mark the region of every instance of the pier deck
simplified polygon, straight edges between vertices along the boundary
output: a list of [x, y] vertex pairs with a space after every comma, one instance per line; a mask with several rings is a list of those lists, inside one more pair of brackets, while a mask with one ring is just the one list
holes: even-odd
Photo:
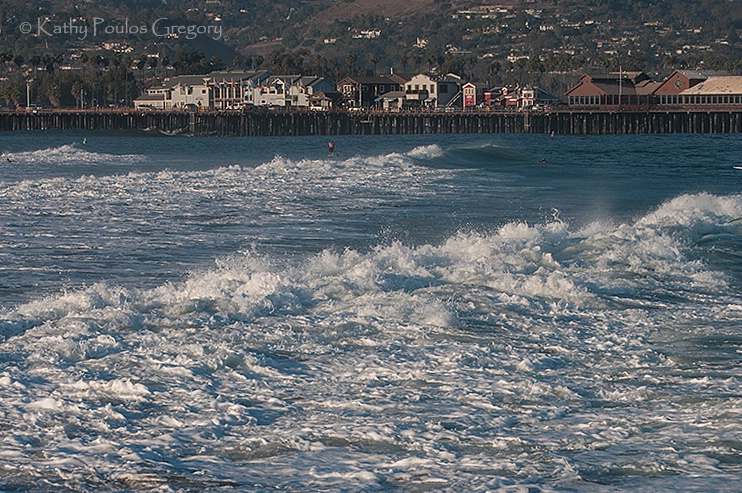
[[328, 112], [299, 110], [266, 111], [262, 110], [189, 112], [169, 111], [143, 111], [131, 109], [58, 110], [12, 111], [0, 112], [0, 132], [56, 129], [61, 130], [150, 130], [172, 135], [257, 136], [325, 135], [441, 134], [460, 133], [553, 133], [566, 135], [619, 134], [711, 133], [742, 133], [742, 108], [710, 110], [629, 110], [613, 111], [564, 109], [544, 112], [504, 111], [428, 112], [402, 112], [398, 113], [335, 111]]

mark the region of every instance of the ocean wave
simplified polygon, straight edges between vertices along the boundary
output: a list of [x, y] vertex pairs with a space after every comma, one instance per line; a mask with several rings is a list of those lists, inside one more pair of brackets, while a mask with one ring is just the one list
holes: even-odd
[[611, 225], [596, 223], [575, 232], [562, 220], [540, 224], [508, 223], [489, 233], [461, 232], [436, 245], [410, 246], [398, 241], [382, 243], [365, 253], [350, 249], [342, 252], [327, 250], [287, 267], [283, 260], [264, 257], [254, 252], [221, 258], [214, 269], [191, 274], [187, 280], [147, 291], [133, 292], [102, 284], [80, 291], [25, 304], [4, 315], [6, 326], [34, 325], [71, 318], [79, 321], [81, 317], [120, 323], [117, 317], [124, 313], [171, 324], [187, 323], [215, 316], [226, 320], [253, 321], [262, 317], [310, 317], [335, 323], [351, 320], [355, 323], [389, 326], [423, 326], [458, 327], [458, 314], [472, 308], [476, 313], [509, 309], [537, 314], [597, 310], [627, 302], [634, 305], [674, 303], [681, 299], [724, 294], [728, 287], [725, 274], [715, 271], [695, 252], [687, 237], [678, 234], [678, 228], [707, 231], [710, 226], [739, 235], [738, 228], [729, 224], [742, 208], [741, 197], [716, 197], [703, 195], [678, 197], [631, 224]]
[[433, 144], [431, 145], [419, 146], [406, 153], [407, 156], [417, 159], [431, 159], [438, 158], [444, 155], [444, 150], [437, 144]]
[[[528, 487], [589, 490], [595, 481], [666, 487], [668, 467], [679, 481], [712, 473], [718, 491], [737, 479], [732, 464], [738, 452], [729, 434], [739, 423], [738, 357], [720, 366], [722, 350], [732, 353], [739, 336], [712, 339], [722, 319], [738, 332], [742, 302], [720, 273], [693, 252], [700, 246], [692, 233], [702, 224], [725, 228], [739, 211], [740, 197], [686, 195], [666, 203], [636, 221], [617, 225], [598, 223], [577, 230], [559, 219], [536, 224], [510, 222], [488, 232], [459, 232], [436, 244], [415, 245], [383, 240], [368, 250], [332, 250], [290, 259], [247, 251], [218, 258], [213, 266], [148, 290], [103, 283], [48, 296], [0, 312], [3, 366], [0, 370], [0, 405], [5, 484], [20, 489], [159, 489], [174, 486], [207, 491], [233, 485], [240, 490], [383, 489], [395, 483], [423, 489], [441, 485], [457, 492]], [[715, 344], [712, 356], [683, 363], [694, 330]], [[235, 168], [220, 173], [243, 175], [255, 170]], [[663, 340], [682, 341], [678, 347], [658, 344]]]
[[134, 154], [117, 155], [95, 151], [82, 144], [67, 144], [62, 146], [32, 151], [17, 152], [11, 153], [7, 152], [2, 154], [2, 162], [11, 165], [26, 165], [41, 164], [68, 165], [72, 164], [77, 165], [81, 163], [90, 164], [102, 164], [110, 162], [129, 164], [137, 163], [146, 160], [146, 156]]

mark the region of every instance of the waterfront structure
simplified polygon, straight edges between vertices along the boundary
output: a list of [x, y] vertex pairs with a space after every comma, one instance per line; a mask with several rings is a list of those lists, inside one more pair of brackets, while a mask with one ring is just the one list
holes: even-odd
[[309, 108], [318, 111], [328, 111], [339, 108], [341, 107], [342, 99], [342, 94], [336, 91], [320, 91], [309, 96]]
[[252, 71], [239, 71], [213, 72], [208, 74], [207, 83], [211, 91], [213, 103], [212, 106], [216, 109], [239, 109], [245, 106], [254, 104], [254, 98], [255, 90], [262, 85], [269, 76], [269, 72], [262, 70], [256, 70]]
[[503, 108], [525, 110], [539, 110], [556, 107], [565, 104], [561, 99], [551, 94], [542, 87], [528, 85], [524, 87], [497, 87], [483, 92], [485, 106], [489, 106]]
[[167, 80], [161, 85], [146, 90], [145, 94], [134, 100], [135, 109], [171, 109], [193, 107], [210, 107], [210, 92], [206, 75], [181, 75]]
[[483, 105], [485, 102], [485, 93], [488, 87], [484, 84], [471, 82], [468, 82], [462, 85], [463, 104], [463, 108], [473, 108], [479, 105]]
[[654, 100], [656, 104], [665, 105], [675, 105], [682, 104], [682, 99], [680, 93], [706, 80], [708, 76], [703, 73], [698, 71], [676, 70], [665, 79], [654, 91]]
[[249, 111], [136, 111], [130, 108], [105, 108], [70, 110], [8, 111], [0, 112], [0, 132], [59, 129], [64, 130], [137, 130], [160, 131], [168, 135], [277, 136], [316, 135], [364, 135], [470, 133], [516, 133], [574, 135], [620, 134], [705, 133], [742, 133], [742, 107], [728, 108], [667, 109], [659, 111], [636, 109], [614, 110], [559, 108], [536, 112], [522, 111], [491, 111], [483, 110], [442, 112], [436, 111], [270, 111], [256, 107]]
[[163, 93], [154, 92], [152, 93], [147, 93], [143, 94], [134, 100], [135, 109], [153, 109], [162, 110], [166, 109], [165, 104], [166, 95]]
[[388, 92], [401, 90], [399, 83], [389, 77], [382, 76], [380, 77], [347, 77], [338, 82], [337, 86], [337, 90], [343, 94], [345, 105], [349, 108], [368, 108], [374, 105], [379, 97]]
[[738, 107], [742, 106], [742, 76], [712, 76], [688, 89], [684, 90], [680, 95], [682, 98], [682, 106], [692, 108], [700, 106], [734, 106]]
[[333, 90], [334, 86], [324, 78], [315, 76], [289, 75], [271, 75], [263, 70], [237, 71], [215, 72], [203, 75], [183, 75], [167, 79], [162, 85], [147, 89], [146, 93], [134, 101], [136, 109], [210, 109], [231, 110], [240, 109], [250, 106], [309, 107], [309, 97], [316, 93]]
[[617, 108], [623, 106], [649, 106], [653, 100], [653, 93], [657, 85], [645, 72], [628, 72], [620, 71], [607, 74], [586, 74], [581, 77], [580, 82], [566, 93], [569, 106], [586, 107], [610, 107]]
[[695, 108], [701, 106], [737, 106], [742, 105], [742, 77], [719, 75], [712, 72], [684, 71], [680, 70], [674, 72], [663, 81], [655, 92], [655, 104], [664, 107], [669, 106]]
[[540, 87], [533, 87], [529, 85], [520, 90], [520, 94], [518, 106], [523, 109], [542, 109], [563, 104], [562, 100]]
[[566, 93], [570, 106], [587, 109], [595, 108], [606, 109], [617, 109], [635, 107], [647, 109], [680, 108], [691, 110], [706, 107], [712, 108], [742, 106], [742, 76], [719, 75], [715, 73], [683, 70], [676, 70], [661, 82], [653, 82], [644, 72], [625, 72], [602, 75], [583, 75], [579, 84]]
[[211, 104], [211, 95], [207, 77], [200, 75], [183, 75], [175, 77], [169, 82], [170, 90], [168, 94], [170, 97], [165, 99], [165, 105], [166, 109], [173, 108], [190, 108], [194, 107], [203, 108], [208, 108]]
[[254, 102], [255, 106], [284, 107], [303, 107], [308, 108], [310, 104], [310, 97], [316, 93], [333, 91], [334, 86], [322, 77], [295, 75], [275, 75], [267, 78], [263, 84], [255, 89]]
[[385, 111], [399, 111], [407, 107], [413, 106], [412, 101], [408, 100], [404, 91], [390, 91], [380, 96], [377, 100], [378, 106]]
[[421, 73], [411, 78], [404, 86], [404, 91], [408, 100], [416, 100], [427, 106], [447, 107], [453, 105], [461, 95], [461, 88], [465, 82], [460, 76], [451, 73], [444, 75], [432, 75]]

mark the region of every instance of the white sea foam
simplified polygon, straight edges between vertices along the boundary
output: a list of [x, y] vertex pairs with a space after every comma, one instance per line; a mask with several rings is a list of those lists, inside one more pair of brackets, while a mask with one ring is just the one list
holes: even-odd
[[[115, 279], [44, 296], [0, 311], [3, 365], [0, 374], [3, 486], [27, 489], [43, 476], [42, 489], [157, 490], [184, 488], [191, 490], [374, 490], [389, 489], [471, 491], [533, 489], [590, 491], [597, 483], [662, 485], [667, 470], [700, 477], [713, 471], [716, 488], [737, 481], [735, 435], [742, 405], [735, 392], [740, 376], [733, 347], [737, 336], [715, 339], [717, 325], [739, 326], [741, 297], [730, 288], [732, 281], [696, 250], [711, 241], [708, 230], [735, 239], [740, 198], [700, 194], [678, 197], [636, 221], [575, 228], [560, 220], [535, 223], [512, 221], [482, 232], [462, 231], [437, 242], [413, 243], [384, 238], [365, 248], [328, 248], [284, 257], [244, 242], [242, 253], [223, 252], [213, 264], [154, 287], [119, 285]], [[338, 160], [294, 160], [278, 157], [263, 166], [34, 180], [1, 186], [0, 193], [11, 209], [92, 219], [102, 237], [119, 235], [122, 227], [162, 229], [157, 241], [184, 241], [185, 231], [168, 232], [182, 222], [195, 229], [208, 224], [229, 227], [236, 210], [261, 223], [258, 229], [279, 236], [281, 222], [306, 229], [322, 217], [317, 210], [376, 209], [399, 197], [425, 199], [440, 192], [437, 181], [448, 172], [416, 166], [410, 154], [391, 154]], [[55, 233], [79, 234], [79, 222]], [[708, 346], [716, 352], [708, 359], [695, 357]]]
[[9, 159], [11, 165], [23, 165], [44, 164], [61, 165], [72, 164], [77, 165], [81, 163], [98, 164], [107, 162], [128, 163], [142, 162], [147, 158], [143, 155], [132, 154], [118, 155], [94, 151], [77, 144], [67, 144], [62, 146], [32, 151], [26, 151], [10, 153], [3, 153], [3, 159], [4, 164]]
[[407, 156], [418, 159], [432, 159], [436, 158], [441, 157], [444, 153], [443, 149], [437, 144], [431, 144], [433, 145], [420, 146], [413, 149], [406, 154]]

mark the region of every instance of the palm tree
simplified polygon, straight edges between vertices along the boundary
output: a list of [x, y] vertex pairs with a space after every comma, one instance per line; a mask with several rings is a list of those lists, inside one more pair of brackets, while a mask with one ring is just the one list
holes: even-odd
[[34, 78], [38, 77], [37, 76], [37, 69], [41, 64], [42, 59], [41, 58], [38, 54], [31, 55], [30, 62], [34, 70]]
[[371, 62], [373, 63], [374, 67], [374, 75], [376, 75], [377, 71], [377, 65], [380, 61], [381, 60], [380, 56], [376, 53], [374, 53], [371, 57]]
[[478, 64], [479, 60], [479, 59], [476, 54], [472, 54], [467, 58], [467, 63], [469, 67], [469, 76], [472, 78], [476, 77], [475, 76], [476, 68]]
[[354, 66], [357, 60], [357, 56], [354, 54], [348, 54], [345, 59], [347, 71], [349, 75], [353, 75], [354, 73]]
[[17, 106], [19, 104], [21, 96], [21, 92], [19, 88], [16, 84], [7, 84], [6, 82], [4, 89], [4, 96], [7, 101], [12, 102], [13, 106]]
[[24, 62], [24, 58], [22, 55], [18, 54], [13, 57], [13, 61], [17, 68], [20, 69]]
[[429, 53], [426, 58], [429, 67], [429, 71], [432, 72], [433, 68], [433, 66], [435, 66], [437, 62], [437, 58], [434, 54], [430, 53]]
[[494, 85], [498, 78], [498, 74], [502, 68], [500, 61], [494, 61], [488, 68], [488, 77], [489, 79], [488, 84], [492, 86]]
[[156, 69], [159, 64], [159, 58], [157, 57], [148, 57], [148, 61], [147, 63], [148, 67], [152, 70], [152, 73], [153, 77], [156, 77]]
[[412, 58], [413, 63], [414, 63], [416, 71], [417, 70], [419, 70], [419, 67], [422, 61], [422, 56], [419, 54], [414, 54]]

